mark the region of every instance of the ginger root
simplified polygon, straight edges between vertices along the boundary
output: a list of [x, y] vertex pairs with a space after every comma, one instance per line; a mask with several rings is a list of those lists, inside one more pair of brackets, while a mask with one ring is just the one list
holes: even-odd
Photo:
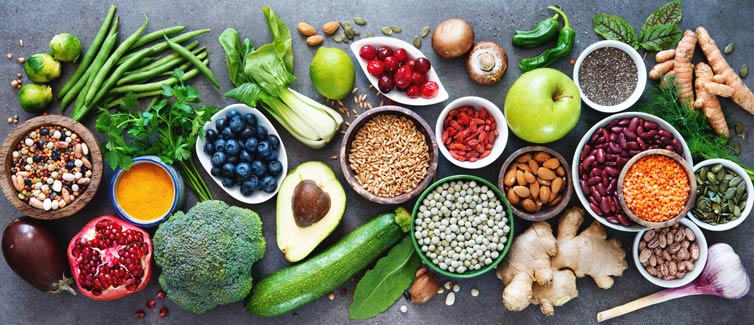
[[729, 65], [723, 56], [719, 48], [706, 29], [700, 26], [696, 30], [696, 34], [698, 34], [699, 44], [702, 51], [715, 74], [715, 78], [713, 78], [712, 82], [724, 84], [733, 89], [732, 95], [723, 97], [730, 97], [737, 104], [750, 113], [754, 115], [754, 94], [743, 82], [733, 69]]
[[[730, 132], [726, 121], [719, 101], [716, 95], [732, 91], [730, 87], [712, 82], [713, 73], [711, 67], [705, 63], [701, 62], [696, 65], [695, 69], [696, 81], [695, 79], [696, 93], [696, 99], [694, 103], [694, 107], [702, 110], [708, 121], [717, 134], [726, 138], [730, 138]], [[730, 88], [730, 90], [726, 90], [725, 88]]]
[[579, 208], [571, 208], [561, 217], [558, 228], [558, 238], [554, 238], [549, 224], [542, 222], [535, 223], [515, 240], [507, 258], [497, 269], [496, 274], [504, 282], [503, 303], [508, 310], [517, 311], [523, 310], [530, 304], [539, 304], [542, 313], [548, 316], [554, 315], [554, 306], [560, 306], [579, 295], [576, 286], [576, 277], [591, 276], [600, 288], [610, 288], [613, 283], [612, 276], [620, 276], [627, 266], [625, 253], [616, 239], [607, 240], [605, 231], [597, 221], [576, 236], [578, 229], [583, 221], [584, 210]]

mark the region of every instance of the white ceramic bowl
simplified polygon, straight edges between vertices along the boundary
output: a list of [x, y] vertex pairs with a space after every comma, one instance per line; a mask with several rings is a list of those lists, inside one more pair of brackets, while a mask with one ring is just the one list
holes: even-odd
[[[440, 113], [435, 126], [435, 135], [437, 144], [439, 149], [447, 160], [459, 167], [470, 169], [478, 169], [489, 165], [499, 158], [503, 152], [508, 140], [508, 130], [507, 123], [501, 110], [495, 104], [484, 98], [473, 96], [468, 96], [456, 99], [447, 105]], [[499, 133], [488, 156], [474, 162], [464, 161], [460, 161], [452, 157], [448, 149], [442, 142], [443, 122], [451, 110], [465, 106], [469, 106], [477, 110], [484, 108], [494, 117], [496, 124], [496, 129]]]
[[645, 120], [655, 122], [663, 129], [670, 131], [676, 139], [679, 139], [683, 148], [683, 156], [689, 163], [689, 165], [693, 165], [693, 163], [690, 151], [685, 141], [674, 127], [665, 121], [653, 115], [639, 112], [624, 112], [609, 116], [597, 123], [587, 131], [578, 144], [571, 164], [572, 174], [571, 178], [574, 188], [576, 194], [583, 207], [598, 221], [606, 226], [620, 231], [633, 232], [641, 231], [648, 228], [635, 223], [629, 226], [625, 226], [621, 224], [615, 224], [611, 223], [591, 209], [588, 199], [583, 192], [579, 183], [580, 177], [578, 171], [580, 160], [580, 155], [583, 149], [597, 129], [609, 124], [612, 120], [628, 118], [639, 117]]
[[748, 194], [745, 206], [740, 217], [724, 224], [714, 225], [710, 224], [698, 219], [690, 212], [688, 215], [690, 219], [700, 227], [712, 231], [723, 231], [731, 229], [741, 224], [748, 216], [751, 212], [754, 205], [754, 186], [750, 177], [748, 177], [744, 169], [737, 164], [729, 160], [723, 159], [709, 159], [699, 163], [693, 167], [694, 172], [703, 167], [717, 164], [721, 164], [725, 167], [733, 171], [737, 174], [742, 177], [746, 185], [746, 190]]
[[[286, 151], [281, 138], [278, 159], [283, 166], [281, 174], [277, 178], [277, 187], [274, 192], [268, 193], [260, 190], [256, 191], [250, 196], [244, 196], [237, 185], [230, 188], [224, 187], [220, 178], [211, 175], [211, 166], [210, 156], [203, 151], [205, 142], [203, 138], [198, 138], [196, 144], [196, 150], [199, 160], [206, 171], [219, 187], [238, 201], [249, 204], [256, 204], [264, 202], [268, 200], [274, 196], [280, 188], [280, 184], [286, 176], [288, 164]], [[215, 123], [217, 119], [225, 117], [228, 110], [235, 109], [242, 115], [250, 113], [256, 116], [258, 125], [261, 125], [268, 129], [268, 134], [273, 134], [280, 138], [279, 134], [270, 121], [258, 110], [243, 104], [233, 104], [224, 108], [213, 115], [210, 121], [205, 124], [204, 129], [215, 129]]]
[[[573, 80], [579, 88], [581, 99], [589, 106], [598, 111], [608, 113], [614, 113], [622, 111], [630, 107], [636, 103], [642, 95], [646, 86], [647, 78], [646, 66], [641, 55], [632, 47], [624, 43], [611, 40], [604, 40], [592, 44], [582, 51], [575, 63], [573, 73]], [[637, 76], [638, 78], [636, 87], [631, 95], [624, 101], [616, 105], [610, 106], [599, 105], [590, 100], [585, 94], [582, 89], [579, 82], [579, 75], [581, 64], [586, 57], [594, 51], [606, 47], [610, 47], [618, 49], [628, 54], [636, 65], [638, 71]]]
[[683, 286], [690, 283], [700, 275], [706, 264], [708, 252], [708, 246], [703, 233], [699, 227], [690, 220], [685, 218], [680, 221], [680, 224], [691, 229], [695, 236], [695, 241], [699, 247], [699, 258], [694, 264], [694, 269], [686, 274], [683, 278], [674, 280], [664, 280], [656, 277], [648, 273], [643, 265], [639, 262], [639, 245], [642, 237], [648, 229], [637, 233], [633, 245], [632, 253], [635, 264], [638, 270], [644, 278], [658, 286], [668, 288], [675, 288]]
[[[367, 69], [367, 60], [362, 59], [359, 55], [360, 48], [366, 45], [370, 45], [376, 48], [386, 46], [394, 50], [402, 48], [407, 51], [409, 58], [415, 58], [426, 57], [423, 53], [412, 45], [404, 41], [395, 38], [387, 37], [371, 37], [361, 39], [352, 43], [350, 47], [355, 57], [363, 72], [375, 89], [379, 90], [378, 85], [378, 78], [370, 74]], [[406, 92], [394, 89], [388, 93], [383, 93], [384, 96], [396, 102], [413, 106], [423, 106], [436, 104], [446, 100], [450, 97], [442, 84], [434, 68], [434, 62], [432, 62], [432, 67], [427, 74], [427, 80], [436, 82], [439, 86], [439, 90], [436, 96], [432, 98], [411, 98], [406, 95]]]

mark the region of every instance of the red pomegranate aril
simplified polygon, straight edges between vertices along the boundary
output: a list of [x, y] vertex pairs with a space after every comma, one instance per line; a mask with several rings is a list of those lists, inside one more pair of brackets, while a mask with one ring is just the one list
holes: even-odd
[[427, 80], [426, 74], [420, 73], [415, 71], [413, 72], [412, 73], [412, 82], [411, 80], [412, 85], [420, 86], [424, 84]]
[[385, 66], [383, 62], [377, 59], [373, 59], [368, 62], [367, 66], [367, 70], [371, 75], [379, 77], [383, 74], [385, 70]]
[[415, 85], [411, 85], [407, 90], [406, 93], [408, 97], [413, 98], [417, 98], [421, 95], [420, 94], [419, 86]]
[[134, 313], [134, 317], [139, 318], [144, 318], [145, 316], [145, 315], [144, 311], [140, 310], [138, 310]]
[[159, 315], [162, 319], [163, 318], [168, 316], [168, 309], [164, 307], [159, 310]]
[[400, 64], [395, 57], [391, 56], [389, 56], [383, 60], [385, 67], [386, 72], [391, 73], [395, 73], [397, 70]]
[[432, 81], [428, 81], [422, 85], [421, 88], [421, 96], [424, 98], [432, 98], [436, 96], [439, 91], [439, 86], [436, 82]]
[[366, 60], [370, 60], [375, 58], [377, 54], [377, 51], [373, 46], [369, 45], [365, 45], [360, 48], [360, 49], [359, 53], [360, 57]]
[[431, 68], [431, 64], [429, 60], [425, 58], [420, 58], [416, 59], [416, 66], [415, 71], [421, 73], [427, 73]]
[[397, 61], [402, 63], [407, 59], [408, 55], [405, 49], [401, 48], [399, 48], [394, 51], [393, 55]]
[[166, 296], [166, 292], [162, 290], [159, 290], [157, 293], [157, 298], [161, 299], [165, 297]]
[[410, 67], [406, 66], [400, 66], [394, 76], [394, 81], [397, 88], [403, 90], [407, 88], [411, 85], [412, 81], [412, 73]]
[[382, 75], [378, 80], [378, 86], [379, 90], [383, 93], [387, 93], [391, 91], [393, 89], [394, 85], [393, 79], [390, 76], [386, 75]]
[[385, 60], [388, 57], [393, 55], [393, 52], [391, 48], [383, 46], [377, 49], [377, 58], [381, 60]]
[[146, 304], [147, 308], [154, 308], [156, 304], [156, 300], [155, 299], [152, 299], [148, 300]]

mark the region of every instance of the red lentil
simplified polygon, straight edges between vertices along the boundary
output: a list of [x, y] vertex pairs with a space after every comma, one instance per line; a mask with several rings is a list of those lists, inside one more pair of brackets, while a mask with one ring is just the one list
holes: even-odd
[[641, 219], [654, 222], [660, 222], [668, 220], [678, 215], [683, 209], [689, 197], [690, 186], [688, 176], [682, 166], [670, 157], [659, 155], [651, 155], [640, 159], [632, 165], [626, 174], [623, 185], [623, 195], [626, 203], [630, 210]]
[[459, 161], [465, 161], [474, 162], [480, 159], [487, 157], [490, 153], [498, 133], [496, 129], [496, 122], [493, 116], [484, 108], [477, 110], [468, 106], [463, 106], [450, 111], [443, 122], [443, 131], [441, 135], [441, 139], [453, 158]]

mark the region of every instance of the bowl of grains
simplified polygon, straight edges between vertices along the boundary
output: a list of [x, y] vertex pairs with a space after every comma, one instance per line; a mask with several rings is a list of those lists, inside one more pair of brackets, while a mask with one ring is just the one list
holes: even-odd
[[39, 219], [57, 219], [69, 216], [79, 211], [94, 197], [102, 177], [103, 163], [99, 145], [92, 133], [83, 125], [67, 117], [48, 115], [33, 118], [19, 125], [10, 132], [0, 148], [0, 154], [4, 159], [4, 172], [0, 174], [0, 186], [8, 201], [21, 212], [31, 217]]
[[632, 251], [633, 257], [637, 268], [644, 278], [658, 286], [668, 288], [677, 288], [690, 283], [700, 275], [706, 264], [708, 251], [708, 245], [701, 229], [689, 219], [685, 218], [673, 226], [657, 229], [648, 229], [638, 233], [635, 238]]
[[640, 54], [633, 48], [625, 43], [609, 40], [603, 40], [595, 43], [586, 48], [579, 56], [574, 65], [573, 79], [580, 91], [581, 99], [589, 106], [598, 111], [606, 113], [614, 113], [622, 111], [634, 105], [642, 95], [646, 84], [647, 76], [646, 67]]
[[677, 223], [686, 216], [694, 204], [697, 193], [697, 184], [691, 167], [687, 161], [675, 152], [663, 149], [651, 149], [639, 153], [629, 160], [623, 168], [618, 178], [617, 187], [619, 202], [624, 212], [630, 219], [639, 224], [651, 228], [661, 228], [671, 226]]
[[414, 247], [422, 260], [434, 271], [445, 276], [456, 278], [468, 278], [478, 276], [495, 268], [505, 256], [513, 240], [514, 228], [510, 205], [498, 188], [485, 179], [469, 175], [454, 175], [437, 181], [424, 191], [417, 201], [412, 213], [411, 236]]
[[359, 195], [373, 202], [384, 204], [397, 204], [405, 202], [419, 195], [431, 182], [436, 172], [438, 160], [438, 148], [431, 128], [419, 115], [408, 109], [397, 106], [381, 106], [367, 111], [359, 116], [347, 130], [341, 145], [339, 157], [341, 168], [348, 183]]

